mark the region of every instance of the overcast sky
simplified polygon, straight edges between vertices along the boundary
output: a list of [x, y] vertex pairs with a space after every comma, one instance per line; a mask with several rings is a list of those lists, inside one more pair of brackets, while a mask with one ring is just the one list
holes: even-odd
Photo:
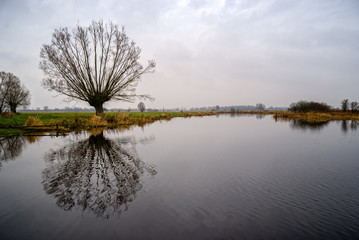
[[[156, 73], [144, 75], [137, 89], [138, 94], [146, 93], [154, 97], [154, 102], [145, 101], [146, 107], [181, 107], [225, 105], [254, 105], [261, 102], [268, 106], [287, 106], [291, 103], [300, 100], [311, 100], [324, 102], [337, 107], [342, 99], [347, 98], [351, 101], [359, 101], [359, 1], [355, 0], [265, 0], [261, 1], [251, 0], [182, 0], [178, 1], [160, 0], [149, 1], [141, 0], [130, 1], [126, 0], [87, 0], [81, 1], [59, 0], [0, 0], [0, 71], [11, 72], [20, 78], [32, 94], [31, 108], [75, 106], [82, 107], [90, 105], [79, 102], [65, 103], [60, 96], [43, 89], [40, 83], [44, 76], [39, 67], [39, 55], [42, 44], [49, 44], [55, 28], [64, 27], [73, 28], [78, 23], [83, 26], [88, 26], [92, 20], [110, 21], [125, 26], [127, 34], [142, 49], [141, 62], [146, 63], [148, 59], [153, 59], [157, 62]], [[133, 103], [113, 102], [104, 107], [136, 108], [138, 102]]]

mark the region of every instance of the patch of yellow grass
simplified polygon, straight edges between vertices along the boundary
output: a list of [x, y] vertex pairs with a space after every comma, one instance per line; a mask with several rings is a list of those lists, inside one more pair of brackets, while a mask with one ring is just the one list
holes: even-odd
[[88, 123], [87, 121], [88, 126], [93, 127], [107, 126], [108, 124], [108, 122], [100, 116], [94, 115], [88, 120]]
[[44, 125], [42, 121], [39, 118], [35, 117], [29, 116], [27, 120], [24, 125], [25, 126], [40, 126]]
[[127, 113], [120, 113], [118, 114], [117, 114], [115, 118], [115, 122], [118, 124], [128, 124], [129, 122], [129, 114]]
[[325, 112], [326, 113], [320, 112], [310, 112], [304, 113], [296, 112], [282, 111], [278, 111], [273, 114], [274, 119], [276, 120], [295, 119], [299, 119], [308, 122], [326, 122], [332, 120], [359, 120], [359, 114], [357, 114], [349, 112], [341, 112], [337, 111]]

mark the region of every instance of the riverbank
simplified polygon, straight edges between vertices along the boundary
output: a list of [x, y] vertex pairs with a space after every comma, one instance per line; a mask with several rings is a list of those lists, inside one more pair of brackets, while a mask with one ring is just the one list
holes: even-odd
[[109, 128], [128, 127], [134, 125], [142, 126], [159, 120], [169, 120], [176, 117], [190, 117], [215, 115], [217, 112], [134, 112], [112, 112], [106, 113], [101, 117], [97, 116], [92, 112], [70, 113], [56, 113], [50, 112], [52, 113], [34, 113], [2, 114], [0, 117], [0, 136], [5, 136], [30, 133], [33, 132], [47, 132], [51, 131], [62, 132], [67, 132], [79, 130], [89, 130], [95, 128]]
[[135, 125], [142, 126], [153, 122], [162, 120], [166, 121], [176, 117], [187, 117], [206, 116], [220, 114], [242, 114], [273, 115], [274, 121], [281, 121], [300, 120], [304, 122], [313, 123], [327, 122], [333, 120], [350, 120], [359, 121], [359, 112], [352, 113], [351, 111], [344, 112], [340, 111], [320, 112], [311, 112], [305, 113], [285, 111], [246, 111], [224, 112], [216, 112], [212, 111], [210, 112], [122, 112], [112, 112], [106, 113], [101, 117], [96, 116], [93, 112], [69, 113], [60, 112], [42, 113], [32, 113], [4, 114], [0, 115], [0, 136], [5, 136], [23, 134], [37, 132], [57, 132], [64, 133], [79, 130], [89, 130], [97, 128], [123, 128]]
[[316, 123], [332, 121], [349, 120], [359, 121], [359, 111], [351, 112], [353, 111], [346, 111], [346, 112], [335, 110], [325, 112], [303, 112], [281, 111], [247, 111], [225, 112], [221, 113], [241, 114], [245, 114], [249, 115], [253, 114], [260, 115], [273, 115], [273, 117], [276, 121], [279, 120], [300, 120], [304, 122], [312, 123]]
[[318, 112], [311, 112], [303, 113], [299, 112], [281, 111], [277, 111], [273, 113], [273, 116], [275, 120], [301, 120], [305, 122], [312, 123], [316, 123], [332, 121], [349, 120], [359, 121], [359, 112], [355, 112], [347, 111], [346, 112], [340, 111]]

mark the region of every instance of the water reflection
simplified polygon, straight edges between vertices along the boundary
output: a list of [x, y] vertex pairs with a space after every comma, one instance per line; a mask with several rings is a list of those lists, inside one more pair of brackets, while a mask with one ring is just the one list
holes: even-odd
[[25, 137], [21, 136], [16, 136], [12, 137], [7, 137], [0, 140], [0, 170], [2, 166], [2, 162], [6, 162], [9, 160], [13, 160], [17, 157], [20, 156], [27, 142]]
[[[132, 137], [122, 137], [115, 140], [111, 139], [105, 137], [103, 131], [98, 135], [93, 134], [87, 139], [72, 142], [64, 146], [57, 150], [51, 150], [45, 155], [45, 159], [47, 166], [43, 173], [43, 184], [44, 190], [55, 198], [58, 206], [65, 210], [70, 210], [74, 208], [81, 208], [83, 211], [90, 210], [98, 216], [106, 219], [113, 215], [127, 209], [129, 203], [134, 199], [136, 192], [142, 188], [141, 181], [142, 175], [146, 172], [153, 176], [156, 172], [153, 166], [144, 163], [139, 157], [136, 150], [136, 140]], [[149, 141], [152, 139], [145, 139], [144, 141]]]
[[[331, 121], [317, 122], [310, 122], [297, 119], [296, 119], [275, 118], [275, 121], [284, 122], [289, 122], [291, 128], [297, 130], [297, 129], [301, 130], [305, 130], [314, 131], [312, 132], [320, 131], [329, 125]], [[359, 121], [353, 120], [343, 120], [339, 121], [334, 121], [340, 124], [340, 128], [344, 134], [348, 133], [350, 131], [348, 130], [354, 131], [358, 130], [359, 126]]]
[[293, 129], [309, 130], [312, 131], [319, 131], [323, 129], [324, 127], [328, 126], [329, 122], [330, 121], [324, 122], [307, 122], [300, 120], [292, 120], [290, 123], [290, 127]]
[[341, 120], [341, 128], [344, 133], [347, 133], [348, 131], [348, 121], [347, 120], [343, 120], [342, 122]]
[[256, 114], [256, 119], [263, 119], [267, 116], [266, 115], [262, 114]]
[[351, 120], [353, 121], [348, 120], [345, 120], [341, 121], [340, 125], [341, 127], [341, 131], [342, 129], [343, 133], [347, 133], [350, 131], [348, 130], [354, 131], [358, 130], [359, 125], [359, 121], [357, 121]]
[[353, 130], [353, 131], [358, 129], [359, 125], [359, 121], [351, 121], [350, 126], [351, 130]]
[[228, 116], [228, 114], [231, 118], [248, 117], [253, 117], [254, 114], [257, 120], [258, 119], [263, 119], [268, 115], [264, 114], [260, 114], [244, 113], [231, 112], [229, 113], [220, 113], [216, 115], [217, 117], [222, 116]]

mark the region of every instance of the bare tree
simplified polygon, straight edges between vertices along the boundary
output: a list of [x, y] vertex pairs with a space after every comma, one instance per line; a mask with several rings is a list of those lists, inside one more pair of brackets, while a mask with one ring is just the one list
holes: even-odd
[[51, 44], [43, 44], [40, 54], [41, 59], [40, 66], [46, 76], [42, 82], [43, 87], [49, 90], [54, 90], [66, 96], [71, 100], [75, 99], [87, 102], [96, 109], [96, 114], [100, 116], [103, 112], [103, 103], [114, 100], [133, 102], [136, 97], [145, 98], [152, 98], [148, 95], [139, 95], [135, 94], [135, 89], [139, 82], [142, 75], [154, 71], [155, 65], [154, 60], [149, 60], [147, 66], [143, 67], [139, 62], [141, 50], [137, 47], [133, 41], [130, 41], [124, 29], [119, 30], [118, 25], [111, 23], [105, 24], [101, 21], [93, 21], [89, 27], [82, 27], [78, 25], [71, 33], [65, 28], [56, 29], [52, 36], [52, 40]]
[[359, 109], [359, 105], [358, 102], [351, 102], [350, 106], [352, 111], [353, 114], [356, 110], [358, 110]]
[[347, 99], [345, 99], [341, 101], [341, 108], [343, 112], [344, 110], [344, 112], [348, 110], [349, 108], [349, 100]]
[[26, 89], [24, 85], [22, 85], [18, 77], [17, 77], [11, 73], [9, 73], [1, 72], [0, 75], [1, 79], [0, 88], [0, 112], [1, 112], [6, 108], [10, 109], [11, 112], [16, 113], [16, 109], [19, 107], [26, 107], [30, 105], [30, 95], [29, 90]]
[[13, 83], [11, 85], [9, 94], [8, 94], [6, 99], [6, 103], [9, 107], [11, 112], [16, 113], [18, 107], [25, 107], [30, 105], [30, 95], [29, 90], [26, 89], [24, 85], [21, 84], [19, 79], [15, 79]]
[[138, 107], [138, 109], [142, 112], [146, 111], [145, 110], [145, 104], [142, 102], [140, 102], [137, 107]]
[[263, 111], [264, 109], [265, 111], [265, 105], [262, 103], [257, 103], [256, 105], [256, 109], [259, 110]]
[[1, 72], [0, 73], [0, 112], [1, 113], [5, 110], [6, 106], [6, 99], [9, 93], [10, 93], [10, 89], [13, 82], [12, 79], [16, 78], [16, 76], [11, 73]]

